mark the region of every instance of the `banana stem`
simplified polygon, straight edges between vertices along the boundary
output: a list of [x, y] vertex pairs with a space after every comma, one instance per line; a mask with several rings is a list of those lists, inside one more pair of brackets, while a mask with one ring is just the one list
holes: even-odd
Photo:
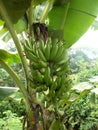
[[6, 23], [6, 25], [8, 29], [11, 34], [16, 47], [18, 51], [19, 55], [21, 59], [22, 64], [24, 69], [26, 78], [30, 76], [29, 75], [27, 61], [24, 55], [23, 50], [18, 38], [13, 26], [13, 25], [10, 19], [4, 6], [2, 0], [0, 0], [0, 13], [5, 21]]
[[32, 32], [33, 26], [32, 26], [34, 18], [33, 15], [34, 15], [33, 12], [33, 1], [32, 1], [27, 13], [28, 15], [28, 19], [29, 29], [29, 33], [32, 34]]

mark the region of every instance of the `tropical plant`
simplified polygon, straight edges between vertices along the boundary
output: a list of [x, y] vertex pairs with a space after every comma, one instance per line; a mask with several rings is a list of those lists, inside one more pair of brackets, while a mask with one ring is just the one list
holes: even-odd
[[[77, 41], [85, 32], [93, 22], [96, 17], [98, 13], [98, 0], [89, 0], [88, 4], [88, 0], [82, 1], [84, 0], [73, 0], [75, 1], [67, 0], [61, 0], [63, 1], [55, 0], [7, 0], [9, 1], [4, 0], [0, 0], [0, 14], [1, 18], [0, 25], [4, 27], [1, 30], [0, 35], [4, 35], [3, 39], [12, 37], [18, 52], [18, 54], [11, 54], [8, 52], [0, 49], [0, 63], [5, 70], [9, 73], [22, 93], [25, 101], [26, 110], [26, 114], [25, 119], [27, 123], [24, 123], [23, 130], [25, 129], [25, 125], [27, 130], [36, 130], [41, 129], [48, 130], [65, 130], [66, 128], [65, 124], [64, 124], [66, 117], [64, 117], [65, 110], [75, 101], [85, 95], [89, 93], [89, 90], [83, 90], [80, 95], [75, 98], [73, 96], [74, 90], [71, 90], [71, 82], [69, 78], [69, 72], [67, 54], [67, 49]], [[26, 83], [24, 83], [20, 80], [18, 75], [16, 73], [10, 66], [10, 64], [15, 63], [21, 63], [23, 67], [25, 76]], [[9, 35], [8, 31], [10, 32], [11, 36]]]

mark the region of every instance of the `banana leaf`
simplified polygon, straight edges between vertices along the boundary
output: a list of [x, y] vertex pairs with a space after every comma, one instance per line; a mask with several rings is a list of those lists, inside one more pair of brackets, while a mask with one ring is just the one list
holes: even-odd
[[[18, 34], [26, 30], [27, 28], [27, 22], [25, 18], [21, 18], [23, 19], [19, 19], [17, 23], [14, 24], [14, 28], [17, 33]], [[0, 31], [0, 36], [2, 39], [2, 40], [6, 42], [11, 39], [11, 34], [9, 33], [7, 27], [6, 29], [6, 25], [5, 27], [3, 23], [3, 26]]]
[[18, 91], [20, 89], [13, 87], [0, 87], [0, 100], [4, 100], [2, 99], [6, 98], [12, 94]]
[[20, 57], [19, 57], [18, 53], [14, 54], [12, 54], [6, 51], [7, 50], [0, 49], [0, 60], [2, 60], [6, 62], [10, 65], [13, 63], [20, 63], [21, 61], [20, 62]]
[[58, 6], [54, 6], [51, 11], [50, 11], [48, 16], [49, 20], [49, 33], [53, 38], [58, 37], [64, 39], [65, 39], [66, 43], [66, 48], [68, 48], [72, 45], [86, 32], [93, 22], [98, 14], [98, 0], [71, 0], [69, 4], [65, 4]]
[[[29, 7], [31, 2], [31, 0], [2, 0], [3, 3], [5, 7], [10, 18], [13, 23], [15, 23], [24, 15], [26, 11]], [[1, 18], [3, 19], [2, 16]]]

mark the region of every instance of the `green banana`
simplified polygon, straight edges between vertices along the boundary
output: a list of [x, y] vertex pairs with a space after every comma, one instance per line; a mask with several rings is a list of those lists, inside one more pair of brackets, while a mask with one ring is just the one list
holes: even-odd
[[37, 51], [38, 52], [38, 56], [40, 59], [41, 60], [45, 62], [47, 61], [43, 53], [39, 48]]
[[65, 87], [66, 78], [67, 77], [63, 76], [58, 78], [60, 78], [60, 82], [59, 85], [56, 90], [56, 97], [60, 97], [63, 93], [66, 86]]
[[36, 44], [33, 44], [32, 46], [32, 50], [35, 55], [37, 56], [37, 48]]
[[45, 85], [44, 84], [42, 91], [47, 91], [48, 89], [49, 88]]
[[27, 58], [31, 60], [32, 61], [37, 63], [38, 61], [38, 57], [35, 57], [37, 56], [32, 53], [28, 51]]
[[53, 63], [51, 69], [53, 75], [61, 76], [66, 74], [68, 72], [68, 68], [65, 67], [67, 67], [67, 63], [66, 60], [64, 60], [58, 63]]
[[58, 87], [59, 86], [62, 84], [60, 84], [61, 82], [61, 77], [57, 77], [56, 82]]
[[51, 61], [55, 61], [55, 60], [57, 56], [57, 52], [59, 48], [58, 49], [58, 45], [54, 46], [56, 47], [53, 46], [50, 56], [50, 61], [53, 60]]
[[36, 83], [43, 83], [43, 77], [41, 73], [37, 70], [32, 70], [31, 74], [32, 74], [33, 81]]
[[54, 90], [57, 91], [58, 91], [61, 85], [60, 82], [61, 84], [61, 77], [57, 77], [55, 82], [56, 86]]
[[36, 92], [41, 92], [43, 90], [43, 86], [39, 85], [37, 85], [36, 90]]
[[67, 77], [63, 76], [61, 78], [61, 84], [60, 82], [61, 85], [65, 84], [66, 80], [66, 78]]
[[47, 66], [47, 62], [42, 61], [38, 60], [36, 61], [38, 62], [34, 62], [33, 65], [33, 69], [36, 69], [41, 70], [42, 68], [46, 68]]
[[51, 91], [55, 91], [58, 85], [56, 81], [52, 81], [52, 83], [50, 89]]
[[65, 65], [66, 67], [67, 65], [67, 59], [66, 58], [62, 60], [55, 63], [55, 66], [58, 68], [56, 69], [60, 68]]
[[[54, 90], [49, 90], [49, 94], [48, 94], [49, 99], [48, 100], [52, 101], [54, 103], [54, 100], [56, 100], [54, 99], [55, 98], [55, 91]], [[54, 99], [54, 100], [53, 100]]]
[[39, 44], [39, 48], [44, 54], [45, 50], [45, 46], [43, 40], [40, 40]]
[[56, 71], [56, 74], [60, 76], [60, 75], [64, 75], [68, 72], [67, 63], [63, 63], [65, 64], [60, 65], [59, 70]]
[[41, 74], [43, 74], [44, 76], [46, 67], [45, 68], [41, 68], [40, 70]]
[[57, 62], [62, 59], [62, 55], [66, 54], [65, 53], [65, 50], [63, 46], [61, 45], [58, 49], [56, 57], [54, 60]]
[[60, 57], [63, 58], [56, 63], [56, 64], [60, 66], [60, 65], [65, 64], [67, 63], [68, 59], [65, 57]]
[[36, 78], [36, 81], [40, 83], [43, 83], [43, 76], [37, 69], [36, 74], [37, 72], [36, 76], [37, 74]]
[[50, 62], [51, 60], [54, 61], [54, 59], [55, 59], [57, 55], [56, 55], [59, 48], [58, 49], [57, 39], [56, 41], [52, 43], [52, 45], [50, 53]]
[[51, 45], [48, 43], [47, 42], [45, 49], [44, 55], [45, 55], [47, 62], [50, 58], [50, 55]]
[[47, 91], [48, 87], [47, 89], [46, 85], [42, 85], [38, 84], [37, 85], [36, 91], [39, 92]]
[[57, 76], [60, 76], [65, 75], [65, 71], [64, 70], [61, 70], [57, 71], [56, 75], [57, 73]]
[[29, 41], [25, 40], [25, 46], [28, 46], [26, 47], [31, 48]]
[[36, 63], [34, 62], [32, 66], [34, 70], [35, 69], [41, 69], [42, 67], [37, 61]]
[[33, 79], [35, 80], [37, 75], [36, 74], [36, 70], [33, 70], [32, 68], [31, 74]]
[[47, 66], [47, 62], [41, 61], [39, 61], [39, 64], [41, 68], [46, 68]]
[[64, 90], [66, 87], [64, 84], [63, 85], [62, 84], [56, 93], [56, 98], [61, 98], [61, 97], [65, 91]]
[[24, 45], [24, 49], [27, 53], [28, 51], [32, 52], [32, 50], [28, 45]]
[[45, 71], [44, 77], [44, 81], [48, 86], [50, 82], [51, 72], [51, 71], [49, 67], [47, 67]]

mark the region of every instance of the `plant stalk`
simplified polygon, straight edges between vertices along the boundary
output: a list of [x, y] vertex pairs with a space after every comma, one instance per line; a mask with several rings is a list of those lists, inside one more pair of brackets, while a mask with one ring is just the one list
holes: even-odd
[[33, 22], [34, 18], [33, 20], [33, 14], [34, 16], [32, 9], [33, 11], [33, 1], [32, 1], [27, 13], [28, 15], [28, 19], [29, 29], [29, 33], [32, 34], [32, 33], [33, 25], [32, 27]]
[[[20, 56], [23, 67], [25, 74], [26, 80], [26, 82], [29, 77], [29, 70], [27, 61], [25, 56], [24, 55], [22, 47], [16, 33], [14, 29], [14, 27], [10, 19], [4, 6], [2, 0], [0, 0], [0, 14], [3, 18], [9, 31], [11, 34], [14, 42], [18, 51], [19, 55]], [[7, 65], [4, 61], [0, 60], [0, 63], [3, 67], [9, 74], [13, 79], [17, 85], [17, 88], [18, 86], [23, 94], [25, 101], [27, 112], [31, 111], [30, 110], [30, 103], [31, 99], [26, 89], [26, 88], [22, 83], [15, 72]]]

